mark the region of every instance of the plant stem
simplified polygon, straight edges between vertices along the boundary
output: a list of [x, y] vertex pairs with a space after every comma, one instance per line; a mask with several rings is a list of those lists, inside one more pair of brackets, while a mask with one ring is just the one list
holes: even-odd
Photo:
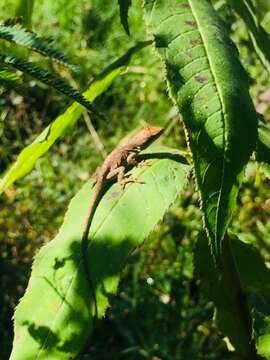
[[239, 335], [239, 339], [237, 351], [240, 353], [242, 359], [247, 360], [256, 360], [260, 359], [256, 352], [255, 342], [252, 336], [252, 320], [248, 304], [246, 295], [242, 287], [240, 274], [238, 270], [237, 264], [232, 250], [230, 238], [226, 235], [222, 242], [221, 264], [222, 270], [222, 277], [221, 281], [223, 285], [227, 290], [228, 300], [231, 304], [231, 308], [235, 309], [235, 324], [236, 326], [235, 333]]

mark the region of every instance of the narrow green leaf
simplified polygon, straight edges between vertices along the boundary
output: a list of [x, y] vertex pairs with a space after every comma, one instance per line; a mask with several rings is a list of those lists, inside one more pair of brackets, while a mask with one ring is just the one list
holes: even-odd
[[260, 22], [262, 27], [269, 33], [270, 33], [269, 23], [270, 17], [270, 1], [268, 0], [251, 0], [251, 1], [253, 5], [253, 9], [255, 9], [256, 13], [257, 16]]
[[261, 25], [260, 21], [258, 17], [258, 12], [251, 0], [229, 0], [229, 2], [238, 15], [242, 18], [246, 25], [254, 48], [260, 60], [268, 72], [270, 74], [270, 36]]
[[23, 18], [23, 25], [29, 29], [31, 28], [32, 18], [33, 11], [35, 0], [17, 0], [16, 16], [22, 16]]
[[170, 95], [179, 109], [184, 121], [189, 145], [192, 152], [197, 182], [200, 193], [206, 226], [214, 253], [218, 253], [220, 248], [220, 242], [224, 235], [233, 213], [244, 167], [255, 147], [257, 136], [257, 124], [256, 113], [248, 92], [248, 79], [239, 61], [237, 52], [212, 5], [206, 0], [145, 0], [145, 16], [149, 31], [153, 35], [156, 47], [165, 65]]
[[[246, 353], [246, 358], [250, 358], [249, 348], [255, 338], [258, 354], [270, 360], [270, 272], [264, 263], [257, 249], [251, 245], [243, 242], [234, 236], [229, 241], [229, 245], [233, 260], [230, 264], [231, 279], [228, 283], [228, 277], [221, 278], [216, 271], [214, 263], [211, 259], [211, 253], [206, 238], [202, 236], [197, 243], [194, 260], [196, 276], [200, 279], [203, 292], [208, 299], [214, 302], [217, 310], [215, 318], [220, 330], [227, 335], [234, 346], [242, 355]], [[241, 318], [241, 314], [244, 307], [247, 306], [246, 300], [249, 306], [250, 323], [247, 327]], [[252, 320], [253, 327], [247, 335], [247, 329], [251, 324]], [[251, 330], [254, 339], [250, 342]]]
[[130, 35], [128, 20], [128, 12], [130, 7], [132, 3], [132, 1], [130, 0], [118, 0], [119, 7], [120, 11], [120, 15], [121, 23], [123, 27], [127, 34], [128, 35]]
[[256, 159], [260, 164], [262, 170], [267, 177], [270, 178], [270, 127], [264, 123], [260, 122], [259, 124], [258, 131], [258, 142], [256, 152]]
[[[57, 236], [42, 248], [35, 258], [29, 283], [25, 294], [16, 309], [14, 319], [15, 333], [11, 360], [42, 359], [73, 359], [84, 345], [93, 327], [92, 295], [89, 284], [85, 275], [81, 251], [81, 239], [88, 206], [93, 192], [89, 181], [82, 188], [73, 199], [70, 204], [62, 226]], [[178, 151], [162, 147], [153, 147], [144, 154], [149, 166], [133, 169], [130, 174], [139, 178], [144, 183], [127, 185], [124, 191], [118, 184], [112, 185], [102, 199], [97, 209], [90, 232], [88, 254], [92, 283], [96, 295], [98, 310], [98, 317], [102, 318], [112, 296], [116, 294], [120, 273], [131, 252], [140, 245], [153, 229], [186, 184], [189, 167]]]
[[17, 24], [12, 26], [0, 25], [0, 38], [26, 47], [43, 55], [48, 57], [53, 60], [61, 64], [69, 67], [75, 70], [77, 68], [71, 64], [67, 57], [57, 49], [53, 48], [51, 44], [47, 40], [42, 38], [33, 32], [28, 30]]

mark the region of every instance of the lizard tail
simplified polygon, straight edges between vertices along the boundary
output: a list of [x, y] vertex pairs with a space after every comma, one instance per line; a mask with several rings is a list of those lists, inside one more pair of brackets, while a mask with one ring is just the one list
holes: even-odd
[[86, 216], [81, 243], [81, 250], [84, 267], [85, 273], [90, 289], [93, 298], [94, 306], [94, 321], [98, 316], [98, 310], [94, 287], [92, 282], [89, 264], [89, 256], [88, 251], [90, 243], [89, 236], [89, 232], [95, 212], [99, 202], [102, 196], [102, 190], [103, 186], [97, 181], [95, 188], [94, 193], [88, 208]]

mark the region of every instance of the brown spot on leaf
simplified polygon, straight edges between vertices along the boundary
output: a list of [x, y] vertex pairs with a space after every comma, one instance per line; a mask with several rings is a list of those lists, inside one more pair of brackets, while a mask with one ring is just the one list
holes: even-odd
[[197, 75], [196, 74], [195, 79], [198, 83], [204, 83], [207, 79], [207, 77], [203, 75]]
[[205, 98], [206, 97], [200, 96], [198, 96], [197, 99], [199, 101], [204, 102]]
[[190, 40], [190, 44], [194, 46], [198, 44], [199, 42], [200, 44], [200, 39], [198, 38], [194, 38]]
[[192, 51], [187, 51], [186, 54], [189, 58], [192, 58], [193, 56]]
[[190, 5], [187, 3], [183, 3], [179, 5], [181, 6], [179, 7], [184, 8], [190, 8]]
[[115, 191], [110, 194], [110, 198], [113, 199], [119, 197], [120, 193], [121, 192]]
[[186, 22], [185, 20], [185, 24], [189, 26], [194, 27], [196, 26], [196, 22], [195, 21], [191, 21], [187, 20]]

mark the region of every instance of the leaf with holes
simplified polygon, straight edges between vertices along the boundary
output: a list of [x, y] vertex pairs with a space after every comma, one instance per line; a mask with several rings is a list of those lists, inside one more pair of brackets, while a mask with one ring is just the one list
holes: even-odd
[[[93, 310], [91, 304], [92, 294], [90, 285], [85, 275], [81, 251], [81, 241], [86, 214], [93, 191], [90, 182], [87, 182], [72, 200], [59, 233], [50, 243], [46, 244], [36, 256], [27, 290], [16, 310], [14, 318], [15, 334], [11, 360], [42, 359], [73, 359], [78, 353], [86, 341], [92, 329], [93, 323]], [[123, 191], [120, 185], [114, 184], [107, 191], [100, 202], [95, 214], [89, 236], [88, 259], [92, 283], [92, 287], [95, 291], [99, 318], [103, 317], [110, 299], [116, 292], [119, 280], [120, 273], [131, 252], [142, 243], [160, 220], [186, 184], [189, 167], [179, 151], [162, 147], [153, 147], [144, 152], [143, 159], [147, 160], [147, 166], [134, 169], [129, 173], [139, 178], [143, 184], [129, 184]]]
[[257, 120], [255, 111], [248, 92], [248, 79], [239, 61], [236, 50], [212, 5], [206, 0], [146, 0], [144, 4], [146, 23], [150, 32], [154, 36], [155, 45], [166, 67], [168, 84], [171, 97], [178, 107], [183, 117], [189, 144], [193, 157], [197, 182], [200, 192], [206, 227], [210, 237], [213, 251], [218, 252], [221, 239], [224, 235], [231, 218], [242, 176], [243, 168], [255, 147], [257, 135]]

